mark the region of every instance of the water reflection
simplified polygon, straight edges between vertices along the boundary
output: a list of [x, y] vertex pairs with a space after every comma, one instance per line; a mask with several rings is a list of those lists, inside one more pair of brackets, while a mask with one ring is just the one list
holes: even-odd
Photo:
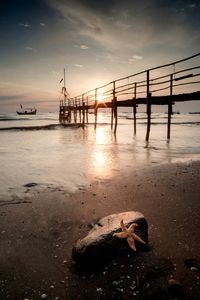
[[101, 178], [107, 178], [112, 176], [113, 160], [115, 159], [116, 161], [116, 153], [113, 148], [113, 145], [111, 140], [110, 133], [107, 129], [106, 131], [104, 126], [104, 128], [102, 128], [101, 127], [96, 129], [95, 136], [95, 141], [91, 150], [92, 151], [91, 156], [92, 162], [91, 167], [92, 165], [92, 173]]

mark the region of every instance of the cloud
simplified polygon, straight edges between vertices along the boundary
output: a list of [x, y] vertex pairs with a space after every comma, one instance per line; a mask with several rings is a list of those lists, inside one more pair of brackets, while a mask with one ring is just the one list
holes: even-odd
[[27, 23], [19, 23], [19, 27], [20, 26], [27, 28], [32, 26], [31, 25]]
[[[108, 16], [101, 15], [84, 5], [79, 1], [70, 2], [66, 2], [58, 0], [51, 0], [49, 3], [54, 9], [59, 11], [60, 14], [64, 17], [68, 24], [68, 28], [70, 28], [70, 34], [76, 39], [88, 39], [93, 42], [97, 42], [102, 45], [107, 45], [114, 47], [116, 43], [113, 44], [113, 42], [116, 38], [112, 33], [113, 24], [113, 20]], [[84, 50], [87, 48], [80, 48]]]
[[195, 8], [196, 6], [197, 5], [193, 3], [193, 4], [186, 5], [190, 8]]
[[133, 59], [139, 60], [143, 59], [143, 57], [139, 55], [133, 55]]
[[128, 59], [128, 63], [131, 64], [132, 64], [137, 60], [141, 60], [144, 58], [142, 56], [138, 55], [133, 55], [132, 57]]
[[74, 64], [75, 67], [82, 68], [83, 66], [84, 65], [78, 64]]
[[32, 51], [35, 50], [31, 47], [25, 47], [24, 50], [27, 51]]
[[46, 25], [45, 23], [40, 22], [40, 26], [43, 27], [47, 26]]
[[127, 24], [121, 21], [116, 21], [115, 24], [119, 29], [127, 31], [125, 30], [127, 30], [131, 28], [131, 25], [129, 24]]
[[[157, 46], [165, 48], [166, 43], [175, 47], [180, 48], [184, 41], [191, 38], [191, 27], [199, 23], [199, 21], [193, 22], [188, 18], [181, 14], [177, 14], [177, 9], [181, 7], [174, 1], [170, 0], [171, 6], [167, 0], [163, 5], [161, 0], [143, 1], [136, 0], [132, 1], [127, 0], [121, 1], [114, 0], [108, 1], [76, 0], [75, 1], [53, 0], [49, 0], [47, 4], [60, 13], [62, 19], [59, 24], [66, 24], [66, 32], [71, 39], [76, 45], [78, 40], [86, 40], [88, 45], [90, 45], [115, 52], [118, 51], [128, 51], [130, 49], [144, 49]], [[194, 27], [192, 33], [194, 34], [197, 30], [198, 26]]]
[[81, 46], [80, 44], [80, 49], [85, 50], [89, 48], [87, 45], [82, 44]]

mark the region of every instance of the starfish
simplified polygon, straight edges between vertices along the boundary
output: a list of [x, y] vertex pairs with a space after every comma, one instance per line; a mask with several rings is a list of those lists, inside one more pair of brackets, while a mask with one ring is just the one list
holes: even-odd
[[146, 244], [139, 236], [134, 233], [135, 230], [138, 225], [139, 224], [133, 223], [127, 228], [124, 224], [123, 220], [121, 220], [120, 224], [122, 231], [123, 232], [118, 233], [114, 233], [113, 236], [116, 237], [123, 239], [127, 239], [127, 241], [129, 245], [132, 250], [136, 251], [135, 242], [135, 240], [143, 244]]

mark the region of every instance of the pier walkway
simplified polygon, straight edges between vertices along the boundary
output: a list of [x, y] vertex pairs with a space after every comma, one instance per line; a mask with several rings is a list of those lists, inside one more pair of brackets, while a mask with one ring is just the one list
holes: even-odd
[[167, 133], [167, 139], [170, 139], [171, 121], [171, 116], [173, 113], [173, 105], [177, 102], [196, 101], [200, 101], [200, 52], [194, 55], [171, 63], [159, 66], [125, 77], [113, 81], [77, 96], [73, 98], [69, 98], [64, 86], [63, 91], [64, 99], [60, 101], [59, 118], [61, 123], [80, 123], [84, 126], [88, 121], [89, 115], [89, 111], [93, 110], [95, 118], [94, 126], [96, 130], [98, 119], [98, 108], [106, 108], [111, 110], [111, 128], [115, 135], [117, 131], [118, 117], [118, 107], [133, 107], [134, 129], [134, 135], [136, 133], [137, 109], [139, 105], [145, 105], [146, 107], [147, 120], [146, 141], [149, 140], [151, 124], [152, 105], [166, 105], [168, 108]]

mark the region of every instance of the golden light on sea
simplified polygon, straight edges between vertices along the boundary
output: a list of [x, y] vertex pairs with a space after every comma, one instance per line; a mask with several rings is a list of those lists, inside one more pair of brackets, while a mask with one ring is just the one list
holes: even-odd
[[99, 177], [103, 178], [107, 178], [111, 176], [112, 170], [112, 166], [111, 168], [112, 162], [112, 157], [109, 150], [107, 146], [108, 138], [107, 131], [104, 130], [104, 128], [97, 128], [95, 135], [95, 144], [92, 153], [92, 164], [94, 171], [95, 174]]

